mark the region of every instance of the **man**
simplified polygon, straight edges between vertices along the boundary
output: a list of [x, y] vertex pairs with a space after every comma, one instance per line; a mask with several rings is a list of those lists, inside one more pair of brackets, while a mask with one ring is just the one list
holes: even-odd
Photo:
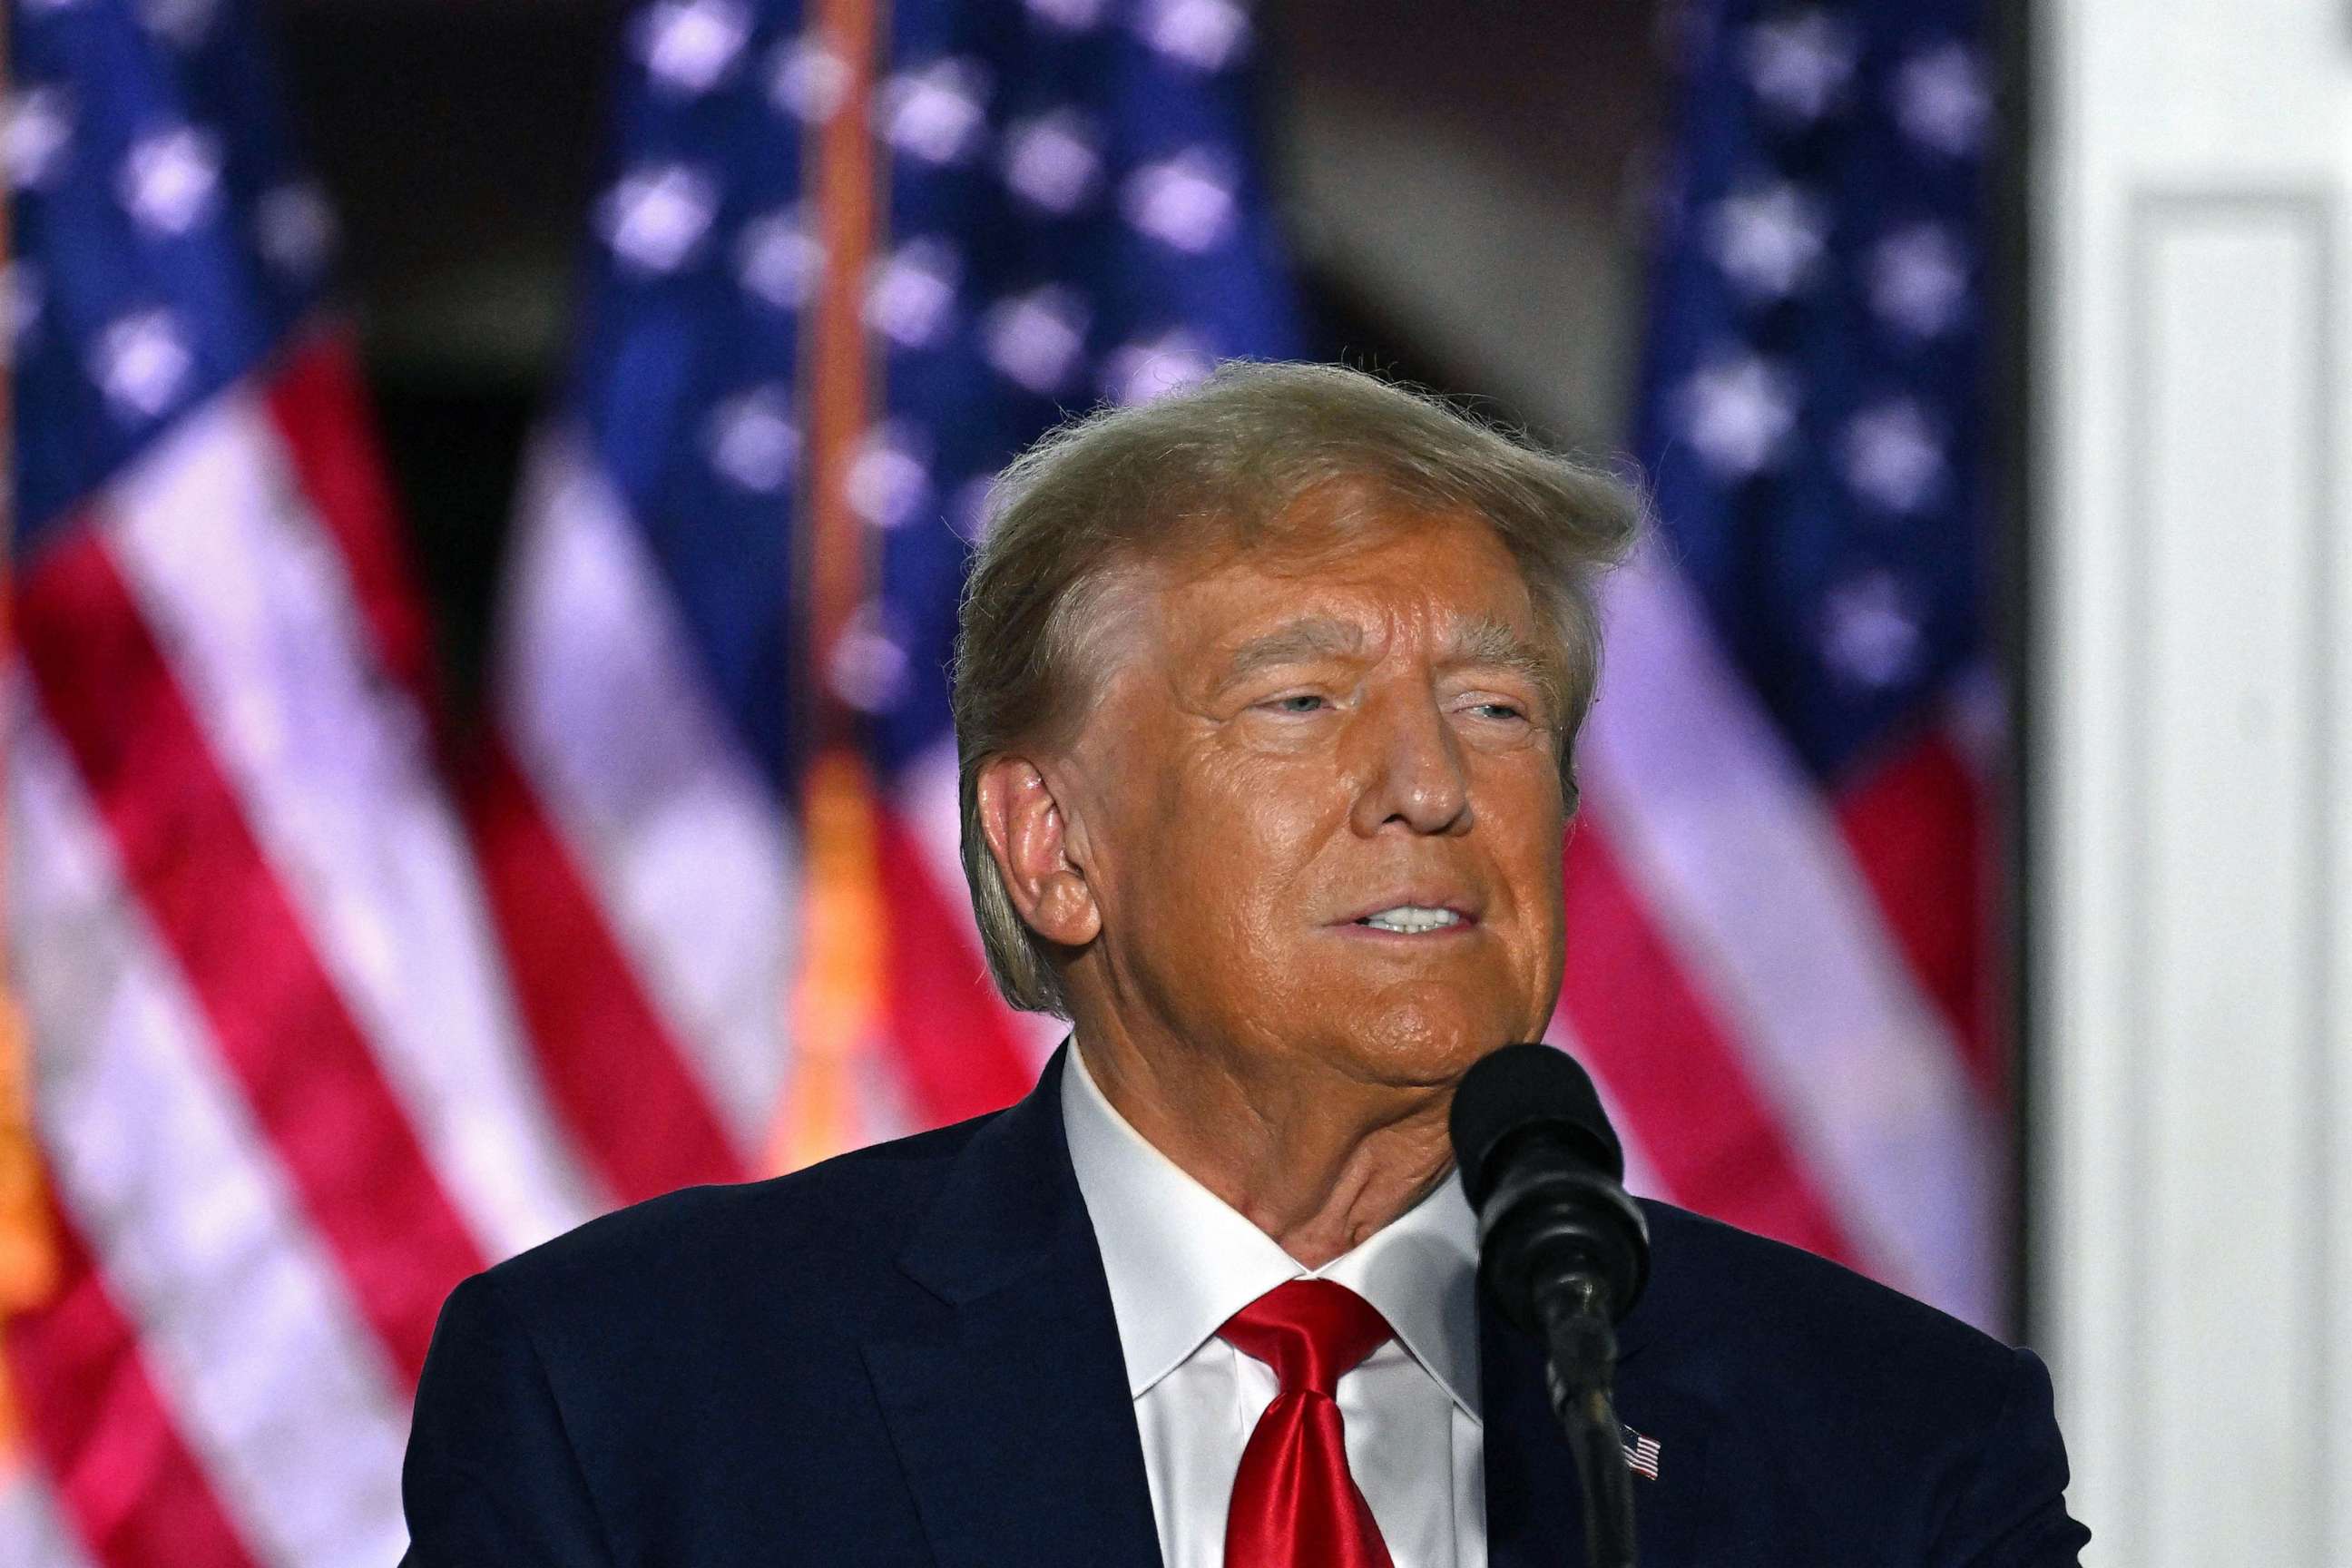
[[[1575, 1471], [1544, 1398], [1541, 1352], [1476, 1296], [1473, 1219], [1451, 1170], [1445, 1126], [1453, 1085], [1487, 1050], [1543, 1033], [1563, 974], [1561, 847], [1573, 804], [1572, 747], [1599, 667], [1596, 577], [1630, 547], [1635, 510], [1618, 486], [1394, 388], [1333, 367], [1234, 364], [1191, 392], [1066, 427], [1006, 471], [967, 594], [955, 679], [966, 867], [992, 973], [1012, 1003], [1067, 1016], [1074, 1033], [1027, 1099], [1006, 1111], [750, 1186], [693, 1190], [625, 1211], [466, 1282], [446, 1308], [422, 1384], [404, 1480], [415, 1564], [1127, 1564], [1459, 1568], [1580, 1561]], [[2085, 1533], [2064, 1514], [2065, 1466], [2040, 1363], [1923, 1307], [1795, 1251], [1653, 1204], [1654, 1278], [1621, 1331], [1620, 1412], [1653, 1449], [1635, 1495], [1644, 1564], [2071, 1564]]]

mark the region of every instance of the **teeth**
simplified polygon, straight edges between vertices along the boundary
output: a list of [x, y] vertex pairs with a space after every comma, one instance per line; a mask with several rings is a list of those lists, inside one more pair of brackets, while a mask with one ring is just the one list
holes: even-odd
[[1360, 922], [1380, 930], [1406, 933], [1417, 933], [1459, 924], [1463, 917], [1448, 910], [1413, 906], [1400, 906], [1366, 917]]

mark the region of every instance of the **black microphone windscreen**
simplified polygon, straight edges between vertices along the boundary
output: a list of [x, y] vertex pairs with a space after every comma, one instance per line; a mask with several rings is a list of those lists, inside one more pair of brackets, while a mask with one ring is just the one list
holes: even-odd
[[1519, 1044], [1504, 1047], [1474, 1063], [1457, 1088], [1448, 1125], [1467, 1197], [1474, 1207], [1482, 1204], [1496, 1174], [1496, 1153], [1517, 1134], [1538, 1128], [1559, 1138], [1614, 1182], [1623, 1179], [1623, 1154], [1588, 1073], [1568, 1055], [1546, 1044]]

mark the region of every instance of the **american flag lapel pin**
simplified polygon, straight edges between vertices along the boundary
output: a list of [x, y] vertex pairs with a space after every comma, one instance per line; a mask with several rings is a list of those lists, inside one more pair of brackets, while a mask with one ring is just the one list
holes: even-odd
[[1656, 1439], [1642, 1435], [1630, 1426], [1621, 1423], [1624, 1456], [1630, 1469], [1648, 1479], [1657, 1480], [1659, 1473], [1660, 1444]]

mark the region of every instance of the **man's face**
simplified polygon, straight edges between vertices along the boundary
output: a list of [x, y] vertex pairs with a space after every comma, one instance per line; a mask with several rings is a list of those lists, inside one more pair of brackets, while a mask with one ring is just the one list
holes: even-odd
[[1133, 1035], [1224, 1055], [1241, 1075], [1303, 1057], [1364, 1082], [1404, 1087], [1448, 1084], [1496, 1046], [1541, 1036], [1561, 982], [1563, 802], [1539, 620], [1512, 556], [1482, 522], [1376, 506], [1357, 526], [1144, 572], [1103, 699], [1087, 717], [1073, 752], [1083, 784], [1077, 846], [1102, 927], [1069, 976], [1083, 1030], [1090, 1011], [1108, 1008]]

